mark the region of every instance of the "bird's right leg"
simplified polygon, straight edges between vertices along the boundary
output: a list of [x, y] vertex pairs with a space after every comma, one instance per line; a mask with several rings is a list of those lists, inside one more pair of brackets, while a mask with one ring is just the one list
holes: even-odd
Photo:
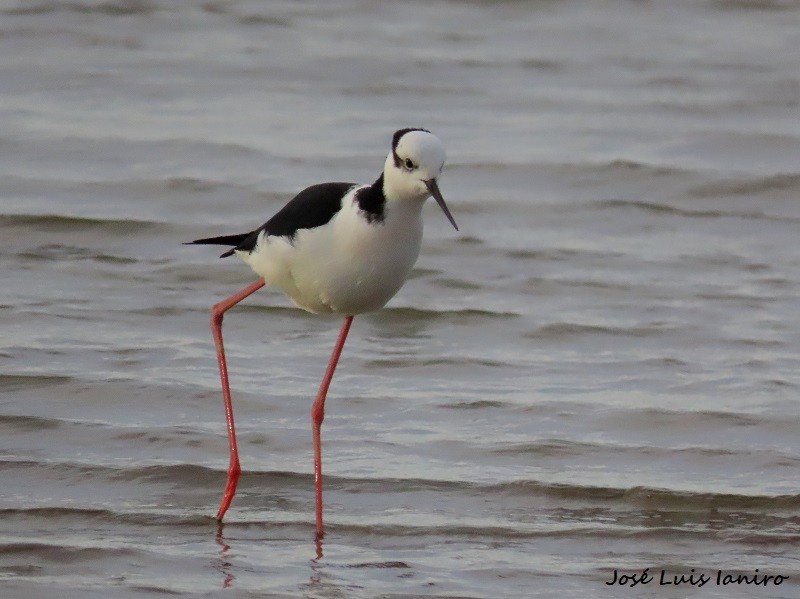
[[224, 313], [229, 309], [246, 298], [265, 285], [264, 279], [260, 279], [241, 291], [214, 305], [211, 311], [211, 329], [215, 344], [221, 380], [230, 452], [230, 460], [225, 490], [217, 514], [217, 519], [221, 521], [232, 500], [235, 493], [241, 469], [239, 462], [228, 376], [222, 337], [222, 324]]
[[317, 396], [311, 408], [314, 454], [315, 494], [316, 516], [316, 539], [318, 543], [318, 557], [321, 557], [321, 540], [324, 535], [323, 522], [322, 482], [321, 447], [321, 427], [324, 417], [324, 405], [328, 389], [353, 320], [353, 316], [347, 316], [344, 320], [337, 341], [330, 359]]

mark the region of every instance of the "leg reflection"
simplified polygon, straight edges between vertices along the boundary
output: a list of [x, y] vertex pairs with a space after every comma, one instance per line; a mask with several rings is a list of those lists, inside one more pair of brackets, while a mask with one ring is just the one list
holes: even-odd
[[223, 535], [224, 527], [223, 523], [219, 521], [216, 542], [220, 547], [219, 558], [215, 562], [214, 567], [223, 575], [222, 588], [229, 588], [235, 578], [231, 571], [233, 565], [228, 559], [228, 553], [231, 548], [227, 543]]

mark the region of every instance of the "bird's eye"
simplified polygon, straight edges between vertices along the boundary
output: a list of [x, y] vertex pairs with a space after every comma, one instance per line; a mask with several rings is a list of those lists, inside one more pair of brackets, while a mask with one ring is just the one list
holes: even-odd
[[406, 168], [410, 170], [412, 170], [416, 167], [415, 166], [412, 160], [408, 158], [407, 158], [404, 163]]

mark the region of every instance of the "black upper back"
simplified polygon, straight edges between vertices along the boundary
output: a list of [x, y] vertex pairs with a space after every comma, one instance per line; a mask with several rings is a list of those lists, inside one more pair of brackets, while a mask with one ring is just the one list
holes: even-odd
[[356, 184], [344, 182], [330, 182], [310, 186], [299, 193], [263, 225], [248, 235], [236, 248], [237, 250], [250, 251], [254, 248], [259, 234], [263, 230], [267, 235], [276, 236], [285, 236], [293, 238], [297, 231], [301, 229], [309, 229], [321, 226], [329, 222], [342, 206], [342, 197]]

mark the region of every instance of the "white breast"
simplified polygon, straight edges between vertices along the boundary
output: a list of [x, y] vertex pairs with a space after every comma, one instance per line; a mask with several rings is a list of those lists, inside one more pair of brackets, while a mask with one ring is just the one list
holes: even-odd
[[396, 294], [406, 280], [419, 254], [423, 229], [421, 211], [424, 200], [417, 202], [387, 202], [383, 221], [369, 223], [354, 201], [355, 190], [343, 198], [343, 207], [327, 224], [316, 228], [299, 230], [292, 241], [285, 237], [261, 237], [252, 253], [237, 252], [238, 256], [251, 266], [258, 275], [285, 292], [296, 305], [310, 312], [352, 315], [380, 309]]

